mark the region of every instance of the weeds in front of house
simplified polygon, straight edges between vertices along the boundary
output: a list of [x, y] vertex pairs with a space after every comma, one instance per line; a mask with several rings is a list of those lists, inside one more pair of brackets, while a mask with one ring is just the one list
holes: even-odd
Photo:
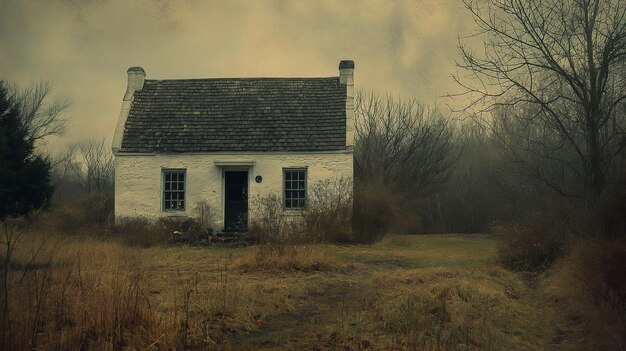
[[[257, 261], [259, 247], [238, 249], [153, 246], [146, 248], [125, 245], [116, 240], [106, 241], [92, 237], [70, 237], [52, 236], [26, 227], [19, 245], [4, 261], [3, 272], [7, 272], [7, 313], [3, 323], [3, 349], [39, 348], [44, 349], [122, 349], [201, 349], [258, 348], [259, 344], [246, 344], [249, 333], [272, 335], [279, 326], [288, 326], [299, 337], [285, 341], [297, 348], [318, 345], [320, 349], [407, 349], [423, 347], [439, 347], [443, 350], [475, 349], [499, 349], [524, 345], [510, 336], [532, 329], [526, 322], [535, 310], [524, 310], [518, 301], [524, 298], [525, 286], [511, 273], [496, 269], [475, 272], [462, 268], [443, 268], [380, 270], [369, 263], [351, 260], [344, 251], [356, 253], [371, 248], [360, 246], [298, 245], [296, 252], [289, 249]], [[412, 244], [406, 238], [402, 246], [390, 245], [389, 250], [409, 250]]]
[[37, 224], [46, 227], [47, 231], [69, 236], [91, 236], [106, 240], [111, 239], [118, 240], [128, 246], [144, 248], [175, 243], [200, 244], [209, 244], [216, 227], [216, 212], [206, 201], [198, 201], [191, 210], [192, 217], [167, 217], [159, 218], [137, 217], [117, 218], [114, 222], [113, 207], [113, 199], [111, 195], [98, 193], [92, 193], [76, 199], [48, 212], [39, 213], [31, 219]]
[[352, 240], [352, 182], [348, 179], [341, 178], [315, 183], [311, 188], [306, 209], [297, 212], [284, 210], [281, 198], [274, 194], [252, 199], [252, 206], [254, 210], [252, 214], [249, 234], [257, 243], [254, 256], [245, 257], [238, 260], [234, 266], [245, 271], [327, 271], [353, 269], [324, 254], [315, 244], [331, 242], [347, 242]]
[[353, 200], [353, 184], [352, 179], [346, 178], [337, 178], [313, 183], [309, 190], [307, 208], [302, 214], [302, 219], [301, 224], [306, 237], [314, 242], [321, 243], [331, 242], [334, 243], [351, 243], [356, 241], [356, 233], [352, 230]]
[[65, 237], [47, 234], [28, 225], [27, 221], [21, 219], [2, 222], [2, 263], [0, 271], [0, 307], [3, 312], [0, 324], [0, 349], [84, 349], [105, 350], [129, 348], [136, 349], [156, 348], [217, 349], [225, 348], [231, 336], [254, 330], [270, 316], [289, 311], [288, 295], [299, 288], [288, 287], [285, 283], [249, 282], [244, 279], [232, 279], [233, 255], [227, 254], [204, 261], [204, 269], [185, 261], [182, 269], [162, 267], [160, 272], [169, 272], [164, 276], [156, 276], [150, 265], [159, 265], [172, 248], [154, 247], [148, 250], [159, 250], [159, 257], [152, 257], [148, 263], [143, 261], [142, 254], [147, 249], [126, 246], [118, 241], [105, 241], [91, 237]]
[[[155, 222], [122, 223], [112, 235], [52, 235], [44, 220], [11, 220], [4, 223], [0, 306], [3, 317], [0, 326], [2, 348], [110, 349], [133, 348], [227, 349], [244, 345], [249, 333], [272, 335], [278, 326], [296, 325], [297, 338], [289, 339], [295, 349], [316, 345], [320, 349], [430, 349], [455, 350], [541, 349], [553, 336], [542, 307], [554, 303], [575, 320], [568, 330], [580, 329], [580, 333], [589, 336], [581, 345], [603, 345], [607, 350], [623, 344], [624, 308], [622, 271], [623, 243], [587, 243], [555, 266], [548, 274], [546, 293], [553, 300], [538, 302], [539, 297], [514, 274], [479, 260], [469, 267], [464, 264], [445, 265], [446, 260], [462, 260], [456, 244], [474, 248], [467, 255], [477, 257], [476, 240], [449, 239], [439, 246], [415, 245], [414, 238], [389, 239], [372, 246], [335, 246], [317, 243], [303, 234], [303, 217], [281, 217], [282, 205], [278, 199], [269, 199], [263, 224], [256, 228], [259, 246], [234, 250], [163, 245], [174, 228]], [[544, 267], [558, 251], [527, 245], [510, 257], [525, 257], [517, 267]], [[549, 229], [503, 227], [525, 243], [532, 243]], [[123, 232], [135, 233], [122, 240]], [[161, 239], [150, 230], [163, 233]], [[397, 260], [408, 264], [395, 265]]]

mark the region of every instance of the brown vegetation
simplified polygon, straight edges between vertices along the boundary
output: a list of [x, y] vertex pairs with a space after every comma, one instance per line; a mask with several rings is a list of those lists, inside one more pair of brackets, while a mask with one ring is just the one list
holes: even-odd
[[[52, 235], [44, 229], [8, 221], [5, 234], [17, 240], [12, 252], [3, 254], [2, 278], [5, 282], [1, 305], [6, 312], [2, 325], [2, 349], [254, 349], [309, 348], [316, 344], [322, 350], [349, 349], [407, 349], [435, 347], [442, 349], [499, 349], [524, 345], [540, 345], [545, 336], [539, 333], [524, 342], [513, 336], [515, 328], [531, 333], [541, 330], [532, 319], [536, 313], [524, 284], [513, 274], [498, 268], [487, 268], [488, 260], [480, 259], [477, 253], [492, 245], [491, 241], [478, 242], [454, 237], [392, 240], [372, 247], [363, 246], [293, 245], [279, 253], [275, 250], [263, 251], [264, 247], [228, 249], [218, 247], [196, 248], [186, 246], [139, 248], [101, 237]], [[443, 247], [455, 245], [456, 259], [438, 262]], [[426, 255], [420, 255], [415, 243], [419, 244]], [[415, 268], [416, 259], [426, 268]]]
[[534, 214], [527, 222], [521, 223], [516, 222], [505, 224], [495, 225], [492, 229], [493, 234], [500, 238], [501, 242], [499, 248], [499, 261], [507, 268], [520, 271], [538, 272], [546, 269], [558, 258], [562, 257], [565, 247], [567, 236], [562, 226], [556, 225], [555, 220], [541, 214]]
[[[11, 220], [3, 222], [5, 249], [2, 254], [2, 341], [2, 349], [229, 349], [308, 349], [314, 345], [321, 350], [352, 349], [430, 349], [455, 350], [552, 349], [583, 349], [601, 345], [606, 349], [618, 349], [623, 342], [624, 270], [625, 247], [623, 241], [609, 244], [588, 243], [580, 246], [540, 277], [541, 287], [526, 284], [525, 277], [496, 266], [497, 243], [485, 236], [450, 236], [394, 237], [370, 246], [338, 246], [287, 241], [268, 240], [254, 247], [241, 248], [153, 245], [142, 245], [121, 235], [150, 238], [162, 228], [140, 234], [147, 223], [127, 223], [123, 230], [107, 235], [72, 235], [51, 231], [42, 221], [47, 215], [30, 222]], [[541, 226], [516, 228], [529, 240], [546, 228]]]
[[623, 350], [626, 346], [626, 240], [617, 240], [596, 242], [592, 241], [580, 241], [573, 248], [568, 256], [558, 261], [551, 270], [546, 280], [545, 287], [547, 294], [555, 300], [561, 309], [561, 321], [563, 330], [570, 330], [571, 344], [577, 344], [576, 349], [590, 349]]

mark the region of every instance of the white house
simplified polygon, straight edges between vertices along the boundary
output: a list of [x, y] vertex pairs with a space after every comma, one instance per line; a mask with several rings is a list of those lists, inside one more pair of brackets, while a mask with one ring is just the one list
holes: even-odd
[[314, 182], [331, 178], [353, 178], [354, 114], [353, 61], [340, 61], [339, 76], [319, 78], [220, 78], [198, 79], [147, 79], [143, 67], [128, 68], [128, 83], [117, 125], [112, 147], [115, 158], [115, 218], [134, 217], [193, 216], [194, 206], [201, 201], [207, 201], [217, 216], [218, 229], [242, 230], [247, 227], [250, 199], [274, 193], [282, 198], [285, 213], [307, 207], [307, 190]]

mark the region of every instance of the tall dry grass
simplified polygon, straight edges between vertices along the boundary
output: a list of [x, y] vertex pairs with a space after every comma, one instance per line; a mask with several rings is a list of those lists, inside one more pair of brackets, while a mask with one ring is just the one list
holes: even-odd
[[[296, 255], [287, 254], [265, 262], [267, 269], [259, 265], [251, 251], [239, 259], [219, 249], [214, 252], [188, 247], [153, 247], [149, 249], [126, 244], [120, 240], [88, 235], [70, 236], [53, 233], [24, 220], [2, 222], [0, 285], [0, 350], [40, 349], [81, 349], [106, 350], [131, 349], [228, 349], [232, 338], [255, 330], [275, 316], [293, 312], [296, 296], [300, 296], [305, 289], [303, 285], [280, 279], [268, 281], [244, 273], [266, 274], [281, 268], [285, 273], [297, 271], [339, 271], [328, 257], [316, 249], [299, 249]], [[181, 250], [186, 250], [184, 255], [194, 254], [195, 258], [181, 259]], [[253, 266], [246, 268], [246, 257], [253, 257]]]
[[568, 255], [555, 263], [545, 280], [544, 291], [555, 301], [561, 312], [561, 320], [564, 329], [569, 331], [576, 345], [574, 349], [626, 350], [626, 239], [618, 239], [597, 241], [581, 240], [575, 244]]
[[14, 220], [8, 220], [3, 223], [4, 248], [2, 270], [2, 308], [4, 315], [0, 329], [0, 348], [8, 350], [29, 349], [82, 349], [111, 350], [126, 347], [144, 348], [159, 341], [168, 342], [169, 336], [164, 336], [162, 332], [169, 322], [158, 318], [151, 308], [142, 286], [143, 280], [142, 271], [131, 249], [123, 248], [117, 243], [91, 243], [87, 245], [77, 238], [68, 239], [35, 231], [24, 223], [18, 223]]
[[348, 272], [362, 269], [362, 265], [354, 263], [345, 263], [325, 253], [319, 245], [292, 245], [286, 246], [283, 251], [278, 251], [267, 245], [261, 245], [256, 247], [253, 255], [241, 257], [234, 261], [233, 267], [241, 270], [244, 272], [278, 272], [282, 273], [305, 272]]
[[488, 269], [472, 270], [437, 268], [376, 272], [366, 279], [345, 297], [332, 306], [334, 318], [326, 325], [317, 345], [322, 350], [348, 349], [353, 350], [379, 349], [384, 350], [502, 350], [537, 349], [549, 332], [543, 318], [522, 303], [521, 299], [526, 299], [527, 287], [512, 273], [497, 267]]
[[[2, 317], [0, 321], [0, 350], [44, 349], [76, 350], [163, 349], [220, 349], [226, 346], [224, 340], [230, 334], [255, 328], [252, 316], [257, 316], [262, 308], [251, 305], [248, 299], [255, 294], [255, 287], [239, 285], [228, 280], [230, 257], [223, 258], [219, 273], [201, 276], [195, 271], [178, 273], [172, 278], [155, 282], [154, 272], [147, 270], [148, 264], [142, 261], [142, 248], [125, 244], [118, 240], [107, 240], [97, 236], [72, 236], [53, 234], [23, 219], [9, 219], [1, 223], [0, 309]], [[160, 295], [163, 290], [164, 300], [154, 299]]]

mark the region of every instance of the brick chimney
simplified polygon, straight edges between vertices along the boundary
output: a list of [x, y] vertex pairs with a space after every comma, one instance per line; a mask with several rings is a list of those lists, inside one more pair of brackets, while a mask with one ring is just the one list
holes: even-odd
[[125, 101], [130, 101], [135, 91], [139, 91], [142, 90], [144, 82], [146, 75], [145, 70], [141, 67], [130, 67], [127, 71], [128, 78], [127, 89], [124, 98]]
[[346, 86], [346, 148], [354, 147], [354, 131], [355, 127], [354, 110], [354, 81], [353, 77], [354, 69], [354, 61], [350, 60], [341, 60], [339, 66], [340, 80], [340, 84]]

